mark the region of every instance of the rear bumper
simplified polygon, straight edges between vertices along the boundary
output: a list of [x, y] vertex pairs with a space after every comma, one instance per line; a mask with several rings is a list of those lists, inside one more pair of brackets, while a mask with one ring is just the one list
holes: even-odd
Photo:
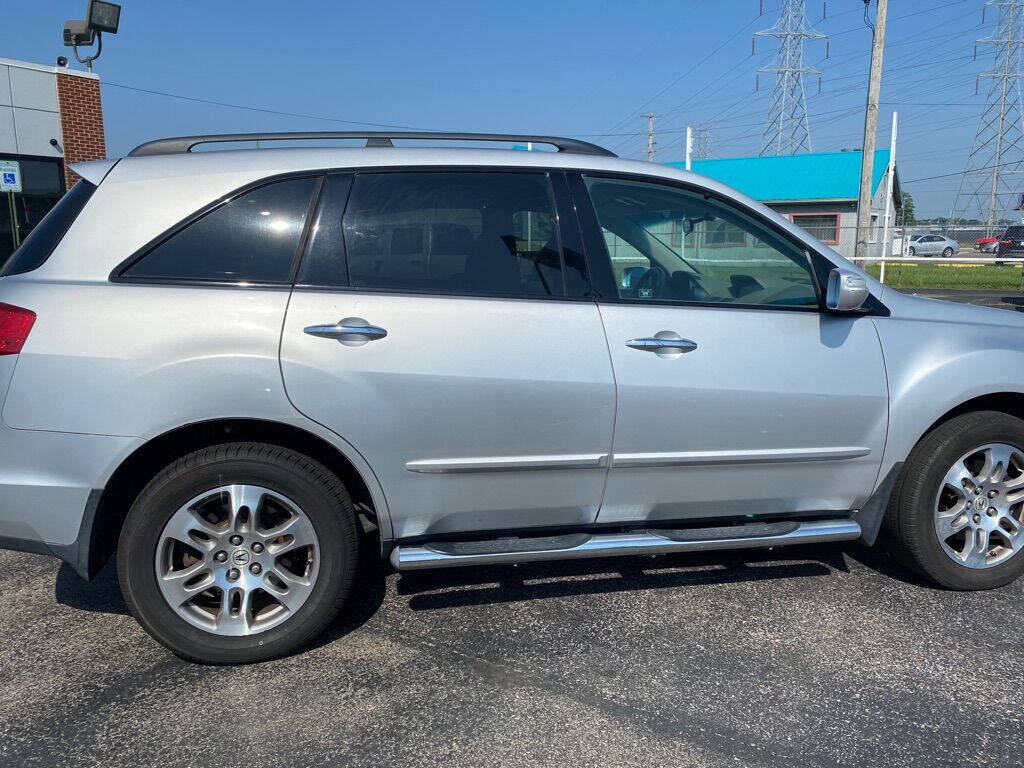
[[81, 575], [88, 577], [88, 554], [92, 533], [92, 524], [102, 489], [120, 461], [142, 442], [133, 438], [10, 429], [0, 422], [0, 548], [49, 554], [56, 556], [72, 565]]
[[0, 534], [0, 549], [50, 555], [58, 558], [68, 564], [84, 579], [89, 580], [93, 575], [90, 571], [90, 546], [93, 522], [102, 491], [97, 488], [90, 492], [80, 518], [79, 531], [74, 541], [69, 544], [56, 544], [43, 541], [34, 534], [27, 538]]

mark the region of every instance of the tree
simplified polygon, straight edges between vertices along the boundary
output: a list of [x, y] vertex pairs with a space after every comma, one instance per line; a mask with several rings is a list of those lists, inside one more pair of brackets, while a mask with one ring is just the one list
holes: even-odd
[[902, 204], [902, 218], [904, 226], [914, 226], [917, 222], [915, 212], [915, 204], [910, 192], [902, 192], [901, 200]]

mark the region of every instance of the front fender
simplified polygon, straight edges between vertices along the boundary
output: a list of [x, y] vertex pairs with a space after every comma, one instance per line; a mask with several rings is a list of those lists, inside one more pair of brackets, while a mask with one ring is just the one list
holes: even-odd
[[[978, 322], [951, 322], [934, 319], [908, 319], [895, 316], [875, 319], [882, 345], [888, 379], [890, 418], [880, 477], [884, 477], [892, 466], [905, 460], [912, 449], [931, 427], [946, 414], [968, 401], [988, 395], [1009, 393], [1024, 394], [1024, 351], [1020, 322], [1015, 315], [1003, 310], [991, 310], [977, 316]], [[1005, 315], [1006, 324], [989, 321], [1002, 319]]]

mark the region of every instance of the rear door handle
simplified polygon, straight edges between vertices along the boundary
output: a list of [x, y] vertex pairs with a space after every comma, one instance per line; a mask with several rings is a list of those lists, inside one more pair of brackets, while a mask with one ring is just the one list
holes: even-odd
[[696, 350], [698, 345], [692, 340], [682, 338], [676, 333], [672, 331], [659, 331], [655, 336], [631, 339], [625, 342], [628, 347], [642, 351], [652, 352], [663, 358], [675, 358], [692, 351]]
[[345, 346], [361, 346], [371, 341], [381, 339], [387, 336], [386, 329], [369, 324], [366, 320], [356, 317], [349, 317], [329, 325], [313, 325], [304, 328], [304, 333], [318, 337], [335, 339]]

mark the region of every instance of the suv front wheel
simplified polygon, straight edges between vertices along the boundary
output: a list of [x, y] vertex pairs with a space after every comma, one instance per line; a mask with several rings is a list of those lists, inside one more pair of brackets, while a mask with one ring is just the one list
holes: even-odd
[[913, 450], [893, 494], [885, 522], [898, 551], [910, 565], [944, 587], [963, 590], [991, 589], [1010, 583], [1024, 572], [1024, 432], [1024, 421], [1001, 412], [981, 411], [957, 416], [932, 431]]
[[230, 443], [199, 450], [174, 462], [155, 477], [137, 498], [122, 529], [118, 549], [118, 576], [127, 605], [146, 631], [181, 658], [205, 663], [232, 664], [266, 660], [297, 649], [321, 633], [338, 613], [351, 587], [358, 556], [356, 521], [350, 497], [336, 476], [315, 461], [293, 451], [258, 443]]

